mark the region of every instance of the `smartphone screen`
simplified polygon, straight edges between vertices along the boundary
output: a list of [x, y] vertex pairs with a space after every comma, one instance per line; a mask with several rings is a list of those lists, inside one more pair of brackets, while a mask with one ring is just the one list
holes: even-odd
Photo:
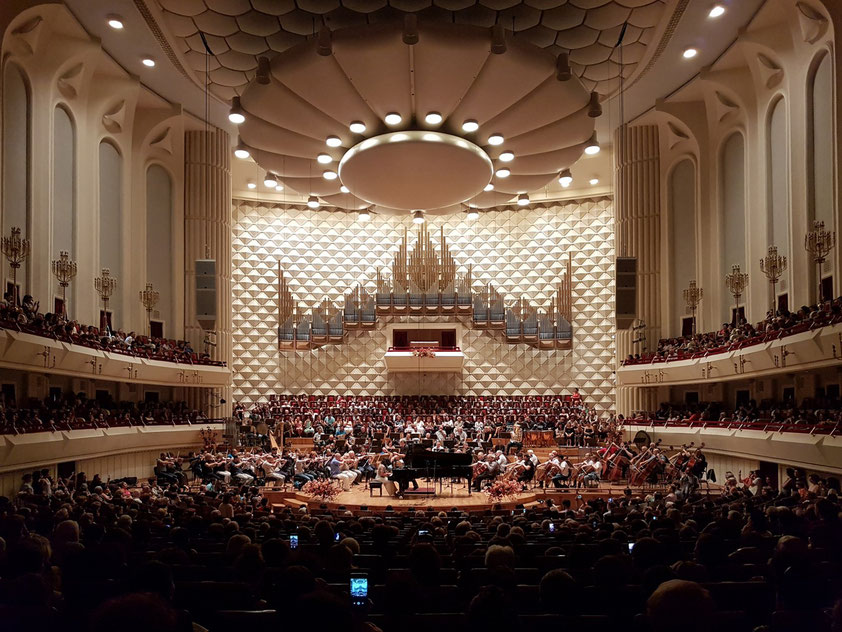
[[350, 589], [351, 601], [353, 606], [362, 606], [366, 604], [368, 596], [368, 578], [365, 576], [352, 576], [350, 579]]
[[549, 525], [549, 532], [553, 533], [555, 530], [555, 524], [551, 522]]
[[295, 550], [298, 546], [299, 540], [299, 536], [297, 535], [290, 535], [290, 548]]
[[340, 541], [340, 534], [338, 533], [336, 533], [334, 539], [336, 542]]
[[633, 550], [635, 543], [631, 542], [629, 542], [628, 545], [628, 550], [630, 554]]
[[430, 530], [419, 530], [418, 533], [419, 536], [428, 536], [430, 532], [428, 531]]

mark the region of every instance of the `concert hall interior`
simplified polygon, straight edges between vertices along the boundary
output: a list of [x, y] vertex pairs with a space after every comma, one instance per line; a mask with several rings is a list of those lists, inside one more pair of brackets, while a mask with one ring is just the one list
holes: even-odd
[[842, 632], [842, 256], [839, 249], [842, 99], [842, 0], [1, 0], [0, 7], [0, 620], [1, 630], [212, 632], [265, 627], [363, 632], [514, 632], [532, 629], [651, 632]]

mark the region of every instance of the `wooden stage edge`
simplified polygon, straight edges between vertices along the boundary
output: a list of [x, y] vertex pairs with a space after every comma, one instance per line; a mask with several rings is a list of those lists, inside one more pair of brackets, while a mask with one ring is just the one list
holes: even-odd
[[[491, 510], [511, 511], [518, 505], [534, 508], [549, 499], [559, 506], [565, 500], [569, 500], [574, 510], [583, 503], [600, 498], [605, 499], [622, 497], [627, 486], [603, 483], [598, 487], [583, 489], [530, 489], [509, 500], [499, 503], [490, 502], [486, 494], [482, 492], [474, 492], [469, 495], [465, 485], [454, 485], [453, 490], [446, 488], [440, 496], [408, 496], [404, 498], [391, 497], [385, 493], [380, 497], [378, 489], [371, 497], [367, 486], [360, 484], [349, 491], [340, 493], [326, 507], [332, 511], [339, 510], [381, 512], [390, 507], [397, 512], [424, 510], [447, 511], [454, 508], [467, 512], [483, 512]], [[310, 495], [292, 489], [264, 488], [263, 494], [275, 512], [307, 505], [309, 509], [319, 509], [323, 503]], [[663, 491], [659, 489], [631, 487], [633, 497], [642, 497], [653, 491]], [[719, 496], [721, 489], [719, 485], [710, 485], [709, 494]], [[703, 487], [703, 493], [707, 493], [707, 489]]]

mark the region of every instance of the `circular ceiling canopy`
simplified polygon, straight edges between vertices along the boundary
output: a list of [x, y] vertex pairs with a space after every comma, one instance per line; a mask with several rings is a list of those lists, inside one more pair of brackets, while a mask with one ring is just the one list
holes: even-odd
[[493, 175], [492, 161], [480, 147], [462, 138], [437, 132], [408, 131], [389, 133], [367, 139], [348, 150], [339, 163], [339, 176], [343, 184], [357, 196], [372, 204], [397, 210], [434, 209], [446, 207], [466, 201], [481, 192]]
[[[275, 56], [243, 92], [239, 102], [246, 119], [239, 128], [240, 137], [259, 166], [277, 175], [284, 186], [305, 196], [317, 195], [324, 203], [346, 209], [359, 209], [375, 203], [378, 212], [404, 214], [412, 208], [437, 213], [458, 211], [460, 201], [482, 209], [512, 202], [520, 195], [543, 188], [580, 157], [594, 130], [591, 94], [576, 77], [564, 72], [565, 60], [499, 29], [420, 21], [409, 39], [402, 23], [380, 24], [327, 32]], [[494, 189], [483, 190], [490, 181]]]

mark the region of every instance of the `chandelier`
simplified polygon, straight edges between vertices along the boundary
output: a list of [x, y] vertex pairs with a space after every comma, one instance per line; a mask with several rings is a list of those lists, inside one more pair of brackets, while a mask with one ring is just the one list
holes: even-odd
[[237, 148], [251, 156], [273, 181], [313, 201], [312, 209], [322, 203], [344, 209], [374, 211], [409, 216], [419, 210], [432, 214], [461, 213], [465, 205], [478, 209], [529, 201], [529, 193], [541, 189], [564, 174], [585, 153], [596, 154], [600, 147], [594, 131], [594, 118], [602, 114], [598, 96], [588, 91], [571, 71], [566, 52], [558, 55], [518, 39], [498, 25], [490, 29], [461, 24], [431, 23], [407, 15], [403, 24], [381, 24], [330, 31], [323, 27], [318, 36], [284, 51], [270, 61], [262, 57], [255, 78], [232, 105], [232, 114], [240, 122]]

